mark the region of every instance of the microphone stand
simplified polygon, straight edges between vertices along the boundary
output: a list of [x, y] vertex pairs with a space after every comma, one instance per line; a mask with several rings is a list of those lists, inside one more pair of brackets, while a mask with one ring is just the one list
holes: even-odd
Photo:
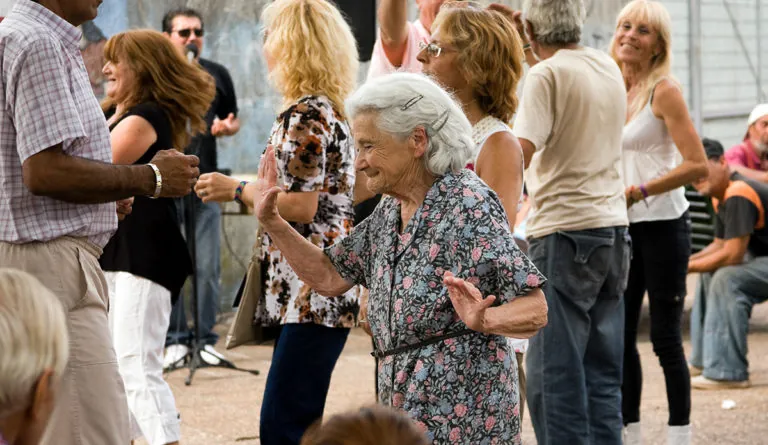
[[[197, 203], [196, 194], [192, 192], [183, 198], [184, 218], [184, 224], [187, 244], [192, 264], [192, 298], [194, 335], [191, 348], [184, 359], [174, 364], [165, 371], [165, 375], [180, 368], [189, 368], [189, 373], [185, 381], [185, 386], [190, 386], [195, 373], [200, 368], [222, 368], [245, 372], [255, 375], [259, 375], [261, 371], [239, 368], [230, 361], [220, 357], [215, 357], [218, 362], [217, 364], [208, 364], [201, 355], [206, 345], [205, 340], [201, 338], [200, 329], [200, 317], [198, 301], [197, 264], [196, 233], [196, 211]], [[194, 143], [190, 144], [188, 151], [196, 154], [200, 139], [193, 139]], [[189, 121], [186, 127], [191, 136]]]

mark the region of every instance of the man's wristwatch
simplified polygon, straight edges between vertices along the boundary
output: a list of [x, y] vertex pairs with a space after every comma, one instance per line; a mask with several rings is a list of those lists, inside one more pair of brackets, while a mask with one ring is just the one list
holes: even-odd
[[158, 167], [151, 163], [146, 164], [151, 167], [155, 174], [156, 181], [156, 185], [154, 193], [150, 198], [155, 199], [159, 198], [162, 190], [162, 176]]

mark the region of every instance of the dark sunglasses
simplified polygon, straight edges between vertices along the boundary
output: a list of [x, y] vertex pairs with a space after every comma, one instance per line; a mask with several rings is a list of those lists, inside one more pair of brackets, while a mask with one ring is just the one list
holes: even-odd
[[204, 33], [204, 30], [199, 28], [189, 28], [187, 29], [180, 29], [175, 31], [180, 37], [185, 38], [189, 38], [191, 34], [193, 31], [197, 38], [203, 37]]

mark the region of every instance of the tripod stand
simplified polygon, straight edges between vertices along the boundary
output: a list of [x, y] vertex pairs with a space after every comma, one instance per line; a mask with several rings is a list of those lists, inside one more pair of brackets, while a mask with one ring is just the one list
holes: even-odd
[[178, 369], [189, 368], [189, 374], [185, 380], [185, 385], [190, 386], [195, 373], [200, 368], [214, 367], [230, 369], [257, 375], [261, 372], [257, 370], [250, 370], [237, 367], [231, 362], [221, 357], [216, 357], [218, 364], [211, 364], [206, 362], [201, 355], [206, 345], [200, 334], [200, 324], [198, 300], [197, 265], [196, 238], [196, 213], [197, 199], [193, 192], [183, 198], [184, 224], [188, 248], [192, 262], [192, 297], [194, 334], [191, 347], [185, 358], [177, 362], [167, 369], [166, 374]]

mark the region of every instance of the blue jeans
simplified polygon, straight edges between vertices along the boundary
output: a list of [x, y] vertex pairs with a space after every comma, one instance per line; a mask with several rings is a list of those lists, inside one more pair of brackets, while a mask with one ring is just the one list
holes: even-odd
[[[220, 286], [220, 243], [221, 221], [221, 206], [217, 203], [204, 203], [196, 198], [195, 227], [196, 235], [198, 308], [200, 316], [200, 332], [201, 338], [207, 344], [214, 345], [218, 340], [218, 335], [213, 331], [219, 306]], [[192, 334], [188, 327], [183, 298], [179, 298], [172, 309], [169, 329], [166, 339], [166, 345], [178, 343], [186, 344], [190, 342]], [[182, 221], [184, 213], [180, 210], [179, 214]]]
[[691, 315], [691, 332], [692, 352], [689, 360], [692, 365], [703, 369], [703, 376], [714, 380], [743, 381], [748, 379], [747, 337], [752, 307], [768, 299], [768, 257], [760, 257], [740, 265], [723, 267], [713, 273], [701, 273], [698, 283]]
[[538, 445], [621, 444], [622, 419], [621, 392], [625, 317], [623, 299], [630, 264], [631, 248], [627, 227], [611, 227], [569, 232], [559, 232], [540, 238], [530, 240], [529, 257], [548, 279], [543, 290], [548, 304], [548, 324], [531, 339], [527, 353], [527, 401]]
[[263, 399], [260, 420], [260, 440], [263, 445], [298, 445], [306, 430], [316, 421], [322, 418], [332, 372], [346, 342], [350, 329], [346, 328], [333, 328], [307, 323], [305, 324], [287, 324], [281, 327], [278, 332]]

